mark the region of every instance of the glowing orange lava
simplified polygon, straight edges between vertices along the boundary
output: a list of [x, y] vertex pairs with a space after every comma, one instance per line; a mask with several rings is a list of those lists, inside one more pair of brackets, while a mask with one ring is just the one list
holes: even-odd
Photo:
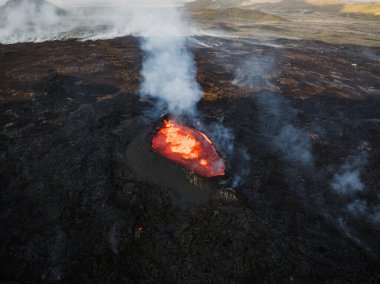
[[172, 160], [186, 167], [202, 176], [209, 177], [225, 175], [225, 166], [223, 161], [217, 153], [210, 139], [204, 134], [192, 128], [177, 124], [177, 123], [171, 120], [165, 120], [164, 125], [153, 139], [152, 142], [152, 146], [154, 150], [167, 158]]

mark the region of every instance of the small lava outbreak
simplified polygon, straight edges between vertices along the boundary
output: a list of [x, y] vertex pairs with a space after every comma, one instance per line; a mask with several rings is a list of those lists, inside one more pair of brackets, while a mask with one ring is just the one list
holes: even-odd
[[206, 135], [199, 131], [189, 127], [179, 124], [172, 120], [164, 120], [164, 124], [152, 140], [152, 146], [154, 150], [169, 159], [174, 161], [204, 177], [224, 176], [225, 172], [225, 164], [216, 151], [211, 140]]

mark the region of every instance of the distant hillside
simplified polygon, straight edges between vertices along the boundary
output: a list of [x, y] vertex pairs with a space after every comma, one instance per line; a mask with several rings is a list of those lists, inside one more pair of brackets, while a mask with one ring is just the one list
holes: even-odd
[[227, 1], [219, 0], [214, 1], [212, 0], [198, 0], [191, 2], [186, 5], [187, 9], [193, 11], [198, 11], [206, 9], [216, 9], [225, 8], [236, 7], [240, 5], [242, 1], [236, 0], [231, 0]]
[[281, 2], [281, 0], [198, 0], [191, 2], [186, 5], [189, 10], [193, 10], [193, 11], [205, 9], [214, 9], [235, 8], [241, 8], [256, 4], [275, 3]]
[[15, 12], [18, 8], [22, 7], [31, 8], [31, 6], [34, 10], [33, 12], [41, 13], [42, 11], [47, 9], [56, 13], [54, 14], [61, 16], [66, 15], [69, 13], [67, 11], [45, 0], [10, 0], [0, 7], [0, 15], [4, 15], [9, 12]]
[[340, 12], [353, 13], [359, 13], [371, 15], [380, 15], [380, 3], [346, 3], [342, 9], [341, 8]]
[[236, 8], [225, 8], [223, 9], [206, 9], [199, 12], [196, 16], [201, 18], [204, 20], [214, 21], [237, 20], [243, 20], [259, 22], [274, 21], [286, 21], [285, 19], [279, 16], [273, 15], [263, 12], [259, 10], [255, 10]]
[[380, 2], [366, 2], [368, 3], [360, 2], [345, 2], [337, 0], [305, 0], [309, 5], [318, 10], [328, 12], [340, 13], [351, 14], [355, 14], [365, 19], [372, 20], [380, 20]]
[[354, 13], [368, 15], [380, 15], [380, 2], [344, 2], [340, 0], [197, 0], [187, 5], [188, 9], [194, 11], [199, 11], [207, 9], [222, 9], [231, 8], [254, 9], [269, 8], [291, 10], [305, 9], [339, 13]]
[[252, 5], [262, 4], [275, 3], [281, 2], [283, 0], [197, 0], [187, 4], [187, 7], [196, 10], [203, 9], [207, 8], [208, 9], [231, 8], [244, 7]]
[[[221, 21], [232, 20], [237, 21], [241, 20], [246, 21], [264, 22], [275, 21], [286, 21], [285, 19], [279, 16], [264, 12], [257, 9], [245, 9], [248, 5], [252, 4], [252, 1], [242, 0], [198, 0], [188, 4], [186, 7], [191, 12], [200, 20], [213, 21]], [[257, 1], [262, 3], [262, 0]]]

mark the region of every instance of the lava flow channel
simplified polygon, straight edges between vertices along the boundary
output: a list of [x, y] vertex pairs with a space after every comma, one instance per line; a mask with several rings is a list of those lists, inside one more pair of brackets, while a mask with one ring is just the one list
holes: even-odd
[[192, 128], [177, 124], [176, 122], [169, 120], [165, 120], [164, 125], [152, 140], [152, 148], [157, 152], [169, 159], [174, 161], [204, 177], [224, 176], [225, 172], [225, 166], [223, 161], [219, 156], [214, 147], [210, 139], [204, 134]]

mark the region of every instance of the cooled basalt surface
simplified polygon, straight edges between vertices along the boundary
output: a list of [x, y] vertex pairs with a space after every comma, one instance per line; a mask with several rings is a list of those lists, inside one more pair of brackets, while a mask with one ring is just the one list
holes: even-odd
[[[198, 68], [197, 78], [206, 94], [198, 106], [204, 124], [219, 122], [233, 130], [237, 150], [244, 148], [250, 157], [250, 175], [236, 188], [238, 200], [228, 191], [217, 191], [207, 202], [186, 202], [170, 179], [167, 186], [151, 180], [144, 170], [132, 167], [145, 163], [146, 155], [133, 151], [137, 161], [129, 162], [127, 153], [133, 149], [140, 150], [139, 135], [152, 125], [144, 116], [154, 105], [137, 97], [140, 80], [141, 53], [137, 39], [129, 37], [113, 40], [84, 42], [70, 41], [33, 44], [0, 45], [0, 279], [4, 283], [65, 283], [206, 282], [212, 279], [217, 282], [375, 283], [379, 281], [379, 230], [370, 223], [346, 212], [346, 200], [338, 197], [330, 188], [331, 179], [350, 154], [367, 151], [367, 164], [360, 176], [366, 187], [361, 197], [369, 203], [378, 201], [380, 162], [380, 148], [379, 49], [348, 45], [332, 45], [314, 41], [281, 40], [266, 42], [247, 40], [200, 37], [190, 40]], [[302, 130], [313, 149], [314, 167], [312, 173], [285, 159], [282, 148], [273, 148], [274, 138], [284, 138], [277, 129], [288, 124]], [[241, 162], [235, 154], [228, 162], [232, 170], [231, 176], [240, 171]], [[248, 77], [242, 72], [246, 62], [253, 70]], [[366, 141], [366, 148], [357, 148]], [[185, 187], [189, 184], [182, 180], [180, 184]]]

